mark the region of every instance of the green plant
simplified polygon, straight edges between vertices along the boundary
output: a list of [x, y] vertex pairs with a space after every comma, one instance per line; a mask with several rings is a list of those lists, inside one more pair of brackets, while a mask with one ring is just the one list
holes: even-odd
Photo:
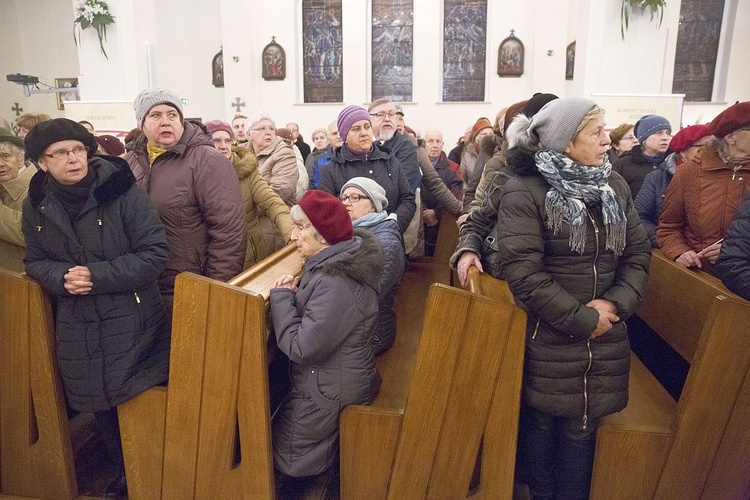
[[108, 59], [106, 52], [103, 45], [103, 40], [107, 39], [106, 30], [107, 26], [114, 23], [115, 19], [109, 11], [107, 3], [101, 0], [83, 0], [76, 9], [78, 15], [74, 21], [74, 41], [78, 46], [80, 38], [80, 30], [92, 27], [96, 30], [102, 54]]
[[666, 0], [622, 0], [621, 15], [621, 34], [623, 41], [625, 37], [625, 31], [628, 29], [630, 17], [637, 12], [643, 13], [648, 7], [650, 11], [650, 21], [652, 21], [658, 17], [658, 27], [660, 27], [662, 23], [664, 13], [664, 9], [666, 5]]

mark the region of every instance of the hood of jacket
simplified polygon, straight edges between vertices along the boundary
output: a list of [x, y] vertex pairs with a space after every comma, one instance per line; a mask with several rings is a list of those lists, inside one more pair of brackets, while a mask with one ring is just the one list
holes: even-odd
[[510, 167], [512, 174], [524, 177], [539, 175], [537, 176], [541, 176], [536, 166], [535, 160], [534, 156], [535, 152], [520, 146], [516, 146], [509, 149], [507, 153], [507, 165]]
[[242, 179], [248, 176], [258, 168], [258, 161], [254, 153], [245, 148], [233, 147], [232, 150], [231, 162], [234, 167], [239, 179]]
[[[104, 206], [112, 202], [125, 193], [135, 184], [135, 178], [127, 162], [123, 158], [103, 155], [94, 155], [88, 161], [88, 167], [96, 169], [97, 173], [96, 187], [93, 188], [93, 195], [99, 205]], [[29, 187], [29, 197], [33, 208], [39, 208], [46, 195], [45, 188], [50, 174], [40, 169], [31, 179]]]
[[323, 273], [332, 276], [347, 277], [370, 287], [379, 292], [381, 279], [384, 268], [384, 258], [382, 246], [378, 242], [373, 234], [367, 231], [356, 230], [354, 239], [340, 242], [324, 249], [309, 259], [304, 266], [307, 271], [318, 270]]

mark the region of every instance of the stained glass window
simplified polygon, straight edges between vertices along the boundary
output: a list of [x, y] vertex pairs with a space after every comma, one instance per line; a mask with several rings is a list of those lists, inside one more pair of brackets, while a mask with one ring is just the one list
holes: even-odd
[[309, 103], [334, 102], [343, 102], [343, 71], [342, 0], [303, 0], [302, 7], [304, 102]]
[[721, 31], [725, 0], [682, 0], [680, 10], [680, 21], [678, 31], [673, 82], [673, 93], [684, 93], [686, 101], [711, 101], [712, 96], [719, 41]]
[[444, 0], [443, 75], [443, 101], [483, 101], [485, 93], [485, 74], [487, 15], [487, 0]]
[[372, 98], [388, 97], [393, 100], [403, 102], [412, 100], [413, 47], [413, 0], [372, 0]]

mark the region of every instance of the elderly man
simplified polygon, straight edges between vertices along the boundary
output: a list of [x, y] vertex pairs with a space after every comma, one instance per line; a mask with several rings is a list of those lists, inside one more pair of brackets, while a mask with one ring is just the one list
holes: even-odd
[[287, 394], [273, 420], [273, 451], [275, 468], [285, 475], [295, 477], [309, 476], [323, 473], [338, 461], [339, 414], [349, 404], [369, 404], [378, 392], [381, 380], [376, 368], [371, 339], [378, 315], [378, 293], [384, 266], [383, 250], [373, 235], [367, 232], [355, 236], [347, 209], [334, 195], [318, 190], [307, 191], [291, 211], [295, 227], [291, 237], [304, 261], [302, 279], [287, 275], [281, 276], [270, 291], [270, 309], [278, 348], [291, 360], [292, 388]]
[[232, 128], [235, 139], [235, 145], [240, 147], [249, 148], [249, 138], [245, 129], [245, 125], [247, 120], [247, 116], [240, 114], [236, 114], [231, 123]]
[[286, 128], [291, 131], [292, 136], [292, 140], [293, 144], [297, 147], [302, 156], [303, 164], [307, 159], [307, 158], [311, 152], [311, 148], [308, 144], [304, 142], [299, 132], [299, 124], [292, 122], [286, 124]]
[[[460, 166], [456, 163], [448, 159], [443, 150], [444, 143], [442, 133], [437, 130], [428, 130], [425, 135], [425, 149], [431, 162], [443, 183], [457, 199], [461, 200], [463, 183]], [[421, 196], [424, 228], [425, 254], [429, 256], [433, 256], [437, 239], [438, 224], [441, 211], [445, 209], [437, 198], [430, 190], [424, 188], [420, 190]]]
[[25, 153], [24, 141], [8, 130], [0, 127], [0, 267], [18, 272], [24, 272], [23, 261], [25, 246], [22, 230], [22, 209], [23, 201], [27, 197], [30, 181], [37, 169], [30, 163], [24, 161]]
[[[372, 102], [367, 110], [371, 117], [373, 134], [400, 162], [411, 188], [415, 192], [422, 182], [425, 189], [430, 191], [449, 212], [458, 215], [462, 209], [462, 204], [448, 189], [443, 183], [433, 166], [423, 148], [419, 148], [411, 141], [397, 130], [397, 111], [396, 104], [386, 98], [381, 98]], [[419, 227], [419, 218], [415, 218], [405, 238], [407, 254], [417, 247], [417, 237], [416, 232]], [[421, 215], [419, 206], [416, 212]]]
[[135, 99], [134, 107], [137, 120], [144, 134], [136, 140], [134, 147], [125, 157], [136, 178], [137, 184], [148, 192], [166, 229], [170, 252], [168, 266], [159, 279], [160, 288], [170, 311], [176, 274], [188, 271], [222, 281], [230, 279], [242, 271], [246, 249], [246, 229], [245, 216], [238, 178], [230, 162], [214, 148], [210, 137], [197, 125], [184, 121], [181, 100], [175, 93], [163, 88], [143, 90]]

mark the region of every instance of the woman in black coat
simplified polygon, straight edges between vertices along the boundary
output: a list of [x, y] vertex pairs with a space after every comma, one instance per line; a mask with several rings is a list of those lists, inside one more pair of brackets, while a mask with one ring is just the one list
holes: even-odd
[[534, 499], [588, 499], [598, 418], [626, 407], [630, 351], [624, 322], [641, 301], [650, 262], [650, 246], [624, 179], [612, 171], [606, 152], [610, 142], [604, 130], [603, 111], [587, 98], [562, 98], [549, 103], [531, 119], [526, 118], [507, 157], [515, 176], [506, 182], [500, 202], [498, 237], [501, 268], [515, 298], [528, 314], [528, 323], [523, 388], [525, 418], [520, 446], [529, 464], [529, 485]]
[[170, 333], [167, 314], [157, 284], [157, 278], [166, 266], [168, 253], [165, 231], [147, 194], [137, 186], [127, 162], [117, 157], [89, 155], [96, 147], [95, 138], [78, 123], [65, 119], [56, 119], [36, 126], [25, 138], [27, 155], [41, 167], [31, 180], [28, 198], [24, 201], [22, 226], [26, 244], [25, 266], [27, 274], [38, 281], [56, 302], [57, 357], [69, 406], [78, 411], [94, 412], [109, 434], [112, 458], [122, 462], [116, 419], [116, 407], [151, 387], [167, 381]]

